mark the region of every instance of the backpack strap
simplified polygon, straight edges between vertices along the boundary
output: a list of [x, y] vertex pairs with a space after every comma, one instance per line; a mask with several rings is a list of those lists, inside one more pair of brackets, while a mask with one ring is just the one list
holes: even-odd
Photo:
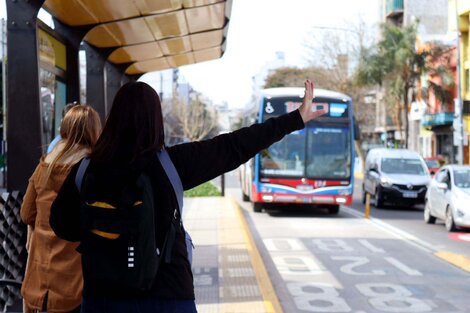
[[[191, 237], [188, 232], [184, 228], [182, 219], [183, 213], [183, 186], [181, 180], [175, 167], [169, 156], [168, 152], [164, 149], [160, 150], [162, 151], [157, 151], [157, 155], [160, 162], [173, 187], [177, 200], [179, 209], [180, 217], [180, 224], [184, 231], [188, 257], [190, 264], [192, 264], [192, 257], [194, 245], [193, 245]], [[166, 261], [169, 262], [168, 258]]]
[[88, 158], [83, 158], [80, 163], [79, 168], [76, 175], [75, 179], [75, 183], [77, 188], [80, 193], [83, 180], [84, 175], [89, 165], [90, 161], [90, 159]]
[[168, 152], [164, 148], [156, 153], [172, 185], [175, 192], [178, 204], [180, 211], [180, 215], [182, 218], [183, 211], [182, 213], [183, 207], [183, 188], [181, 180], [174, 165], [169, 156]]

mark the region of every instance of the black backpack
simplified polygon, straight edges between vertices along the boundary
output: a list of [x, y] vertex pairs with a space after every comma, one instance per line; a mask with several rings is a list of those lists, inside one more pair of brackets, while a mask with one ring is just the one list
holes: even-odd
[[[130, 182], [118, 193], [122, 196], [111, 204], [100, 199], [93, 199], [93, 203], [83, 202], [81, 215], [82, 237], [80, 248], [85, 283], [97, 286], [111, 286], [115, 288], [124, 290], [129, 289], [144, 291], [149, 290], [152, 286], [161, 261], [171, 262], [171, 254], [176, 232], [176, 228], [181, 222], [179, 217], [180, 213], [175, 208], [174, 219], [170, 224], [162, 246], [158, 246], [155, 237], [154, 196], [150, 180], [147, 174], [141, 173], [135, 182]], [[80, 191], [84, 175], [89, 163], [89, 159], [83, 159], [76, 176], [76, 184]], [[174, 167], [165, 150], [159, 152], [158, 157], [168, 175], [168, 159], [176, 174]], [[88, 174], [86, 180], [93, 179], [92, 174]], [[179, 191], [175, 190], [179, 202]]]

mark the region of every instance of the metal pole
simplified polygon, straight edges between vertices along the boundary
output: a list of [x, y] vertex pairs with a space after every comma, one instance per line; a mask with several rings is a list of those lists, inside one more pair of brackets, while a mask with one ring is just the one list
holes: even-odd
[[7, 94], [6, 87], [6, 48], [6, 28], [5, 19], [2, 19], [1, 24], [1, 28], [2, 38], [1, 42], [2, 46], [2, 92], [3, 90], [2, 99], [2, 103], [3, 121], [2, 119], [3, 127], [3, 140], [6, 140], [6, 115], [7, 117], [6, 106], [7, 101], [6, 94]]
[[6, 73], [6, 48], [7, 50], [6, 41], [6, 24], [5, 19], [1, 19], [1, 29], [2, 61], [2, 124], [3, 130], [1, 145], [1, 153], [3, 154], [3, 158], [2, 177], [3, 175], [2, 183], [2, 187], [5, 188], [7, 183], [6, 176], [6, 143], [7, 131], [6, 133], [7, 127], [7, 92], [6, 87], [7, 89], [6, 80], [7, 82]]
[[225, 174], [222, 174], [221, 177], [221, 196], [225, 196]]
[[[464, 162], [463, 158], [464, 152], [463, 153], [464, 142], [463, 119], [463, 111], [461, 93], [461, 63], [461, 46], [460, 48], [461, 34], [459, 24], [459, 16], [457, 4], [459, 0], [455, 0], [456, 25], [457, 37], [457, 66], [458, 88], [458, 97], [457, 101], [458, 111], [453, 117], [458, 119], [459, 130], [457, 130], [460, 136], [458, 144], [458, 162], [461, 166]], [[454, 107], [454, 112], [456, 111]]]
[[369, 219], [370, 215], [370, 195], [367, 191], [366, 193], [366, 197], [365, 210], [365, 218], [368, 219]]

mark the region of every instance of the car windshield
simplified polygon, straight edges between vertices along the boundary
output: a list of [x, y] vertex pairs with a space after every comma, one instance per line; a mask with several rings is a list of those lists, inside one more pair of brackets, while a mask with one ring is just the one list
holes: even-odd
[[423, 165], [419, 159], [415, 159], [393, 158], [382, 158], [381, 168], [382, 172], [390, 174], [399, 174], [420, 175], [425, 175], [426, 171]]
[[428, 167], [429, 168], [439, 168], [440, 166], [439, 162], [436, 160], [425, 160], [426, 164]]
[[470, 188], [470, 169], [457, 169], [455, 170], [454, 171], [454, 177], [455, 185], [460, 188]]

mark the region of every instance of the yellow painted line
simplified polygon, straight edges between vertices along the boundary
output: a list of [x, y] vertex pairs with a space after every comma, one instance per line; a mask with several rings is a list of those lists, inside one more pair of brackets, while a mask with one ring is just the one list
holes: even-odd
[[470, 272], [470, 261], [466, 256], [457, 254], [452, 252], [444, 251], [439, 251], [433, 254], [437, 255], [436, 256], [453, 265], [464, 270], [465, 271]]
[[257, 247], [241, 208], [240, 207], [233, 198], [230, 198], [232, 204], [235, 208], [243, 230], [243, 233], [256, 275], [256, 276], [264, 302], [264, 306], [267, 313], [282, 313], [284, 312], [278, 298], [266, 269], [260, 253]]
[[354, 174], [355, 178], [359, 179], [363, 179], [363, 173], [361, 172], [354, 172]]

